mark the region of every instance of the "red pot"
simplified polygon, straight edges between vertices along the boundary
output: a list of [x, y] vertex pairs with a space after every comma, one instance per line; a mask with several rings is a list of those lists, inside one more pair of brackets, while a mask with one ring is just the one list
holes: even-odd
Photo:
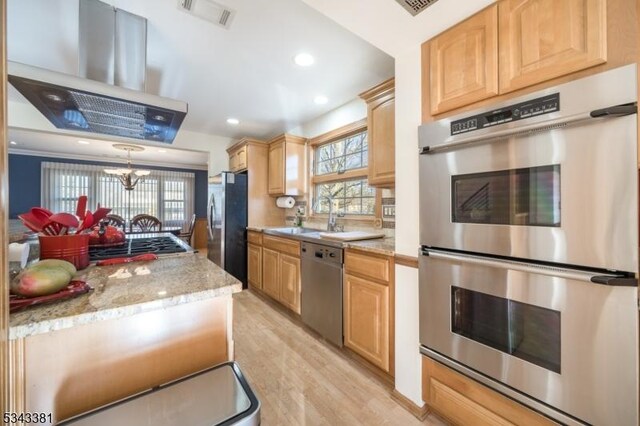
[[39, 235], [40, 251], [40, 259], [57, 259], [67, 261], [71, 263], [79, 270], [86, 268], [90, 264], [89, 253], [89, 234], [75, 234], [73, 235], [49, 236]]

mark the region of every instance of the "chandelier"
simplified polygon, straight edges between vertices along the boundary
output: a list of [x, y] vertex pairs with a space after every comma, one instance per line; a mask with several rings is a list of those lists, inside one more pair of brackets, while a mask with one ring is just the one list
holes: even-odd
[[134, 151], [139, 152], [144, 150], [144, 148], [136, 145], [118, 144], [114, 144], [113, 147], [122, 150], [127, 151], [127, 168], [108, 168], [104, 169], [104, 172], [110, 175], [117, 177], [123, 186], [125, 190], [129, 191], [133, 190], [138, 182], [144, 180], [144, 176], [151, 174], [150, 170], [134, 170], [131, 166], [131, 152]]

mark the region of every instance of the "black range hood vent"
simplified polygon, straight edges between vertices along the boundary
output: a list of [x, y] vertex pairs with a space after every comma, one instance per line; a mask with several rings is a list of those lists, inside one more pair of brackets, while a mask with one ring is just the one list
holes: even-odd
[[57, 128], [62, 129], [95, 133], [166, 143], [172, 143], [186, 115], [188, 107], [185, 102], [179, 101], [61, 73], [14, 62], [8, 62], [9, 82]]

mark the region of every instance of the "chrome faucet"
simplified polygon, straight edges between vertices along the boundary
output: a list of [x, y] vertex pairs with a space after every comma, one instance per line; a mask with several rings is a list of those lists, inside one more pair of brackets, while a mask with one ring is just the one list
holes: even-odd
[[[333, 199], [327, 196], [319, 196], [316, 200], [314, 207], [314, 210], [316, 210], [317, 206], [321, 199], [326, 199], [329, 204], [329, 209], [327, 227], [327, 231], [332, 232], [337, 231], [339, 227], [336, 224], [336, 216], [333, 211]], [[338, 216], [342, 216], [339, 213]]]

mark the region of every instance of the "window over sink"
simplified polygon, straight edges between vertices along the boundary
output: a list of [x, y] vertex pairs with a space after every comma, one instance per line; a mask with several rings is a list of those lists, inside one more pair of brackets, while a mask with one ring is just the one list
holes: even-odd
[[113, 213], [129, 219], [138, 214], [149, 214], [159, 218], [165, 226], [182, 226], [194, 211], [195, 174], [187, 172], [156, 170], [152, 170], [150, 175], [144, 177], [132, 191], [126, 191], [117, 178], [104, 173], [104, 166], [66, 163], [42, 162], [42, 188], [41, 201], [43, 206], [53, 211], [75, 212], [77, 198], [81, 195], [88, 195], [91, 204], [99, 203], [103, 206], [111, 208]]
[[333, 200], [333, 208], [335, 212], [351, 215], [370, 216], [374, 214], [376, 193], [374, 188], [370, 187], [367, 181], [368, 149], [366, 126], [348, 134], [336, 137], [314, 147], [314, 162], [312, 182], [313, 183], [314, 207], [313, 212], [317, 214], [325, 214], [329, 212], [329, 199]]

